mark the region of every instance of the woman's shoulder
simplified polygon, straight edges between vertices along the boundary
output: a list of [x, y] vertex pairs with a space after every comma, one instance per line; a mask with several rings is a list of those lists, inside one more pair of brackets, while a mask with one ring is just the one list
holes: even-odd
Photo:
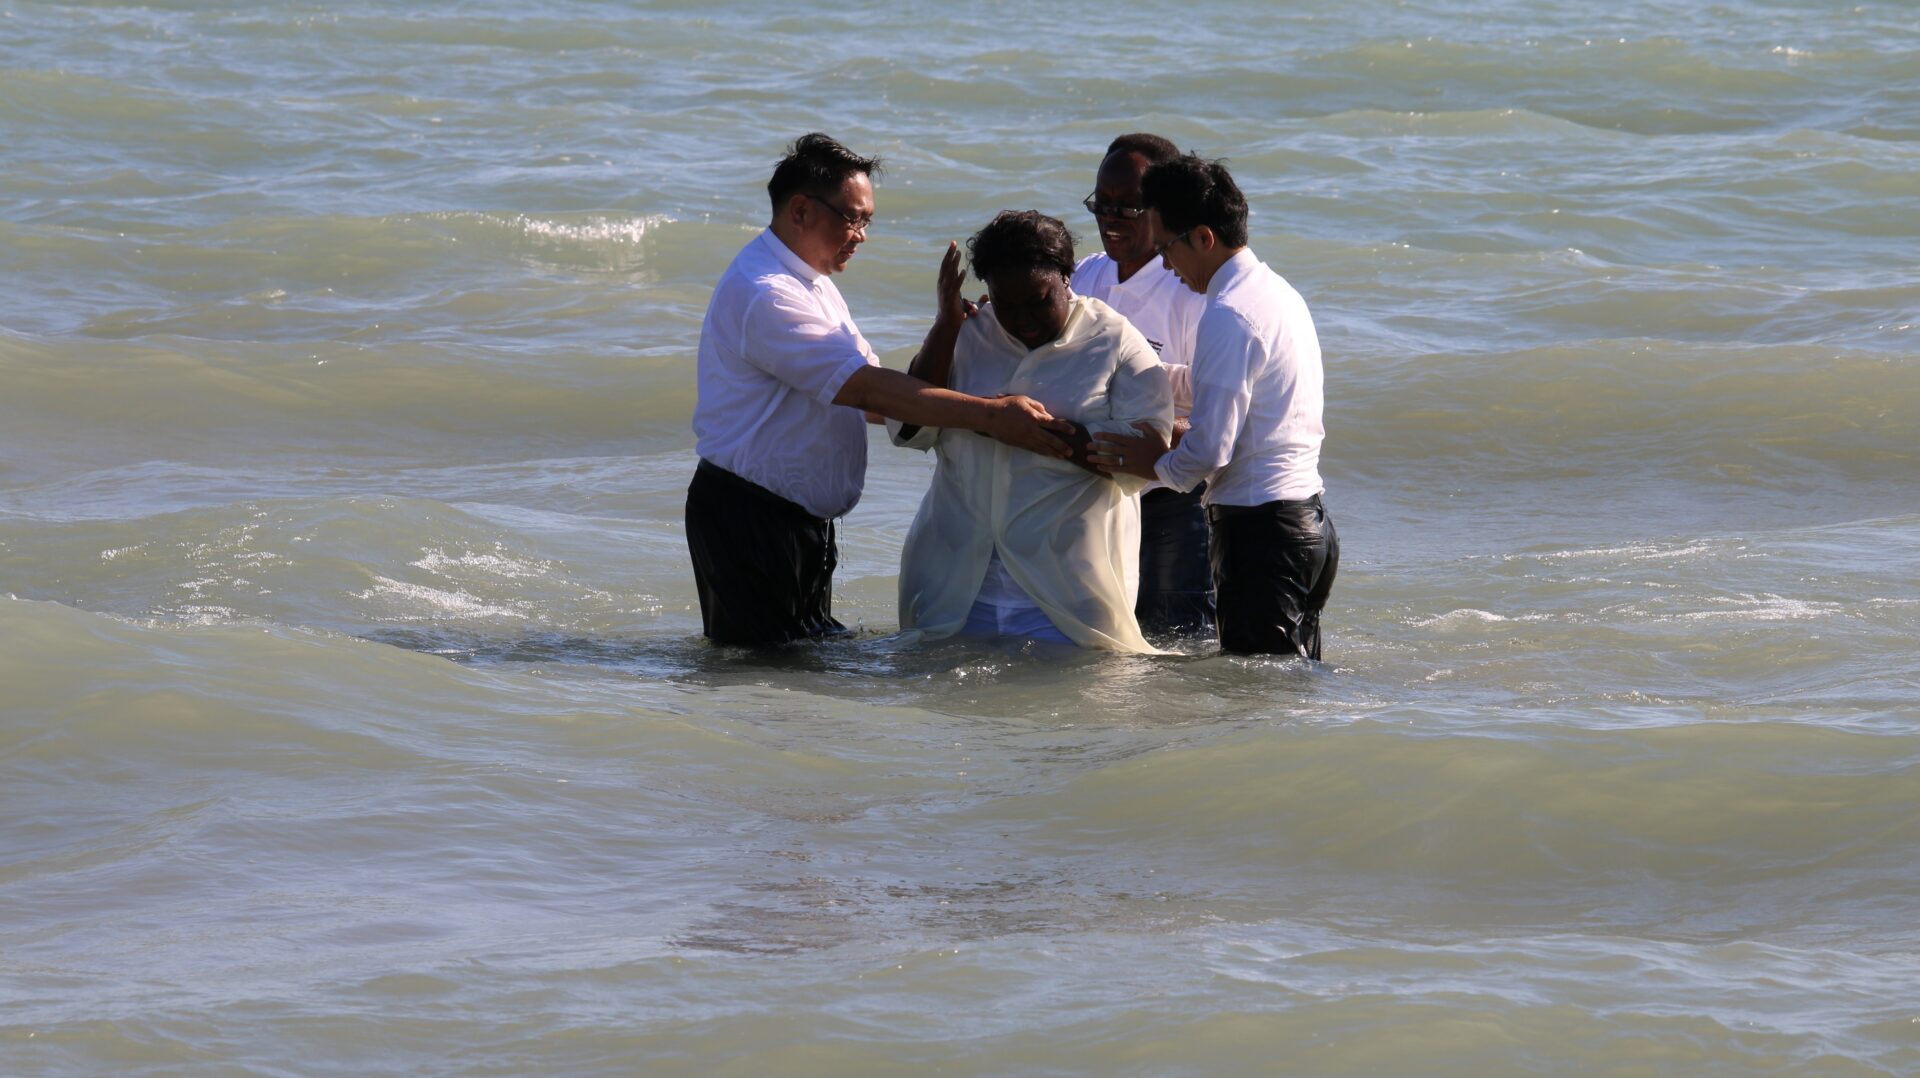
[[967, 317], [961, 325], [956, 341], [956, 360], [965, 352], [975, 351], [995, 343], [1001, 334], [990, 302], [982, 302], [975, 313]]
[[1087, 337], [1093, 341], [1098, 341], [1112, 349], [1118, 361], [1142, 354], [1151, 361], [1158, 362], [1157, 354], [1143, 334], [1124, 316], [1103, 301], [1089, 297], [1076, 296], [1076, 300], [1086, 305], [1084, 315], [1087, 320]]

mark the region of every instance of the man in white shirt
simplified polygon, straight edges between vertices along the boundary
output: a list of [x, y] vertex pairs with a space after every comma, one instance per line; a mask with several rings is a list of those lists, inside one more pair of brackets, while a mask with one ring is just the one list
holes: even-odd
[[[1095, 192], [1083, 202], [1096, 219], [1104, 251], [1086, 256], [1076, 267], [1070, 283], [1074, 293], [1102, 300], [1125, 317], [1145, 336], [1174, 380], [1177, 442], [1192, 402], [1187, 376], [1196, 328], [1205, 298], [1188, 288], [1162, 263], [1153, 250], [1140, 182], [1147, 168], [1179, 157], [1177, 146], [1163, 137], [1145, 132], [1119, 136], [1110, 143], [1097, 173]], [[1141, 495], [1140, 583], [1135, 611], [1143, 632], [1212, 635], [1215, 605], [1208, 553], [1208, 528], [1202, 500], [1204, 487], [1181, 492], [1154, 482]]]
[[741, 249], [716, 286], [704, 319], [697, 361], [698, 396], [692, 421], [700, 462], [689, 488], [685, 524], [706, 635], [716, 643], [759, 646], [845, 631], [830, 611], [831, 576], [838, 560], [833, 521], [856, 505], [864, 482], [867, 420], [882, 417], [929, 425], [980, 430], [1013, 445], [1062, 458], [1070, 449], [1052, 431], [1071, 429], [1024, 395], [984, 399], [940, 388], [880, 365], [829, 276], [844, 269], [866, 236], [874, 211], [872, 179], [880, 164], [816, 132], [795, 141], [767, 184], [773, 210], [769, 228]]
[[1150, 169], [1141, 184], [1154, 246], [1168, 268], [1207, 300], [1197, 328], [1192, 374], [1191, 429], [1174, 449], [1157, 435], [1095, 434], [1101, 448], [1088, 457], [1104, 470], [1155, 478], [1177, 490], [1189, 490], [1205, 481], [1211, 556], [1222, 650], [1321, 657], [1320, 616], [1338, 568], [1339, 540], [1323, 503], [1318, 461], [1323, 437], [1323, 372], [1318, 341], [1306, 304], [1295, 290], [1247, 249], [1247, 202], [1223, 165], [1188, 155]]

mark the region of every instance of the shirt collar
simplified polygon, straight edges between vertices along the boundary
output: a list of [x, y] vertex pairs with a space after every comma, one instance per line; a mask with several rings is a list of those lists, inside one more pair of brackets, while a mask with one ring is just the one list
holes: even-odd
[[1243, 247], [1217, 270], [1210, 281], [1206, 293], [1209, 298], [1217, 295], [1231, 283], [1261, 264], [1249, 247]]
[[1060, 334], [1052, 344], [1065, 347], [1076, 343], [1094, 328], [1095, 320], [1092, 314], [1090, 298], [1076, 293], [1070, 297], [1068, 316]]
[[[1166, 267], [1161, 257], [1157, 255], [1125, 281], [1120, 281], [1118, 277], [1118, 264], [1108, 259], [1113, 268], [1113, 289], [1125, 291], [1149, 291], [1160, 286], [1163, 280], [1172, 276], [1172, 271]], [[1185, 284], [1180, 284], [1180, 288], [1185, 288]]]
[[810, 285], [817, 283], [825, 275], [807, 264], [796, 254], [770, 228], [762, 231], [761, 238], [764, 245], [785, 268], [795, 276]]

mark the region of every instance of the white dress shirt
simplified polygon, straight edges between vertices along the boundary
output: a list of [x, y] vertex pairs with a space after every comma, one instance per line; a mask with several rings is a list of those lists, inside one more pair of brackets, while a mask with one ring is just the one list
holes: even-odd
[[1295, 289], [1245, 248], [1221, 266], [1210, 281], [1196, 336], [1192, 373], [1193, 401], [1191, 428], [1178, 447], [1160, 458], [1155, 470], [1165, 485], [1185, 492], [1206, 481], [1205, 503], [1247, 506], [1309, 497], [1324, 490], [1317, 464], [1323, 439], [1323, 371], [1319, 344], [1307, 306]]
[[[963, 628], [996, 553], [1007, 577], [1038, 606], [1057, 629], [1079, 646], [1142, 653], [1154, 652], [1141, 635], [1132, 610], [1138, 585], [1139, 519], [1138, 477], [1105, 478], [1062, 460], [1014, 448], [966, 429], [916, 428], [904, 439], [902, 424], [888, 422], [898, 444], [935, 451], [937, 469], [904, 545], [899, 585], [901, 625], [937, 639]], [[1133, 433], [1131, 423], [1144, 420], [1164, 433], [1171, 429], [1171, 394], [1166, 371], [1142, 335], [1105, 303], [1075, 294], [1061, 337], [1032, 351], [1002, 329], [989, 304], [962, 325], [948, 382], [952, 389], [980, 396], [1023, 394], [1040, 401], [1053, 415], [1079, 422], [1090, 430]]]
[[863, 411], [831, 403], [849, 377], [864, 366], [880, 364], [854, 323], [839, 290], [827, 276], [808, 266], [768, 229], [746, 245], [722, 274], [706, 310], [697, 356], [697, 397], [692, 422], [698, 456], [797, 503], [819, 518], [841, 517], [859, 501], [866, 464], [866, 425]]
[[1128, 319], [1146, 338], [1166, 367], [1173, 383], [1176, 415], [1187, 415], [1192, 404], [1187, 367], [1191, 363], [1196, 327], [1206, 299], [1186, 286], [1156, 257], [1123, 282], [1118, 279], [1118, 264], [1102, 251], [1081, 259], [1069, 282], [1073, 292], [1101, 300]]

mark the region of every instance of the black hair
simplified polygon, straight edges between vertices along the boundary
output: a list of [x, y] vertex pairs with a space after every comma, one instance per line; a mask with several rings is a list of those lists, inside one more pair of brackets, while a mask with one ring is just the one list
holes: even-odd
[[1117, 153], [1129, 153], [1141, 155], [1150, 167], [1180, 157], [1180, 151], [1172, 141], [1159, 135], [1148, 133], [1130, 133], [1118, 136], [1108, 145], [1105, 156], [1110, 157]]
[[970, 266], [975, 277], [984, 282], [993, 276], [1005, 272], [1028, 272], [1044, 269], [1056, 270], [1063, 276], [1071, 277], [1074, 267], [1074, 240], [1072, 234], [1060, 220], [1032, 210], [1008, 211], [1000, 213], [967, 241]]
[[1162, 223], [1171, 232], [1178, 235], [1205, 224], [1227, 248], [1245, 247], [1248, 239], [1248, 208], [1246, 200], [1225, 166], [1224, 159], [1208, 161], [1192, 154], [1187, 154], [1148, 169], [1142, 180], [1143, 200], [1148, 207], [1158, 212]]
[[767, 186], [774, 213], [778, 214], [794, 194], [807, 194], [825, 198], [832, 195], [850, 175], [858, 173], [876, 177], [884, 170], [879, 157], [862, 157], [823, 133], [815, 132], [801, 136], [790, 145], [777, 165]]

